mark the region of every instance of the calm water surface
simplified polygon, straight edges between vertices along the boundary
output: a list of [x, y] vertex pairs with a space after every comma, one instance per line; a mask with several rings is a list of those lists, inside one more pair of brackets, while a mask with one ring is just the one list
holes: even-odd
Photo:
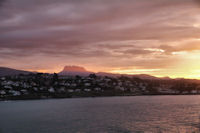
[[137, 97], [117, 97], [95, 98], [60, 99], [25, 101], [16, 101], [0, 102], [0, 133], [130, 133], [134, 132], [139, 133], [169, 133], [199, 132], [200, 126], [200, 96], [139, 96]]

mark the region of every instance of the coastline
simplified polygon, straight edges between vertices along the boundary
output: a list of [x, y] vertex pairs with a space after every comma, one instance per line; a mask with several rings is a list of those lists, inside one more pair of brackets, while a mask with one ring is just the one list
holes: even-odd
[[199, 95], [200, 97], [200, 94], [146, 94], [138, 95], [140, 94], [136, 95], [138, 94], [127, 94], [125, 95], [113, 95], [107, 96], [109, 95], [105, 96], [107, 95], [97, 96], [80, 96], [64, 97], [54, 97], [38, 98], [20, 98], [14, 97], [16, 98], [10, 98], [0, 99], [0, 102], [7, 101], [23, 101], [38, 100], [46, 100], [61, 99], [72, 99], [81, 98], [79, 99], [86, 98], [100, 98], [115, 97], [134, 97], [149, 96], [197, 96]]

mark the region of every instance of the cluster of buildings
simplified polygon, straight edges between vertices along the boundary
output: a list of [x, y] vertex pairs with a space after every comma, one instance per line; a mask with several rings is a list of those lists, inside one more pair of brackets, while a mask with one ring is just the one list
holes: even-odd
[[93, 96], [104, 96], [127, 95], [142, 95], [165, 94], [198, 94], [200, 91], [200, 83], [195, 81], [195, 82], [190, 81], [186, 80], [176, 80], [170, 79], [166, 80], [158, 79], [157, 80], [153, 79], [152, 80], [148, 79], [142, 79], [131, 77], [126, 77], [122, 76], [118, 77], [96, 76], [94, 73], [88, 76], [60, 76], [56, 74], [45, 74], [39, 73], [37, 74], [21, 75], [0, 77], [0, 99], [15, 99], [48, 98], [72, 97]]

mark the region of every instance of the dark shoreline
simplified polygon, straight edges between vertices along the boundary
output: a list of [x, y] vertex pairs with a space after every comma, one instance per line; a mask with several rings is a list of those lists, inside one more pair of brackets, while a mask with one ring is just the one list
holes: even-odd
[[84, 98], [97, 98], [112, 97], [133, 97], [148, 96], [195, 96], [200, 95], [200, 94], [143, 94], [141, 95], [118, 95], [102, 96], [80, 96], [64, 97], [55, 97], [39, 98], [21, 98], [21, 99], [16, 97], [3, 99], [0, 99], [0, 102], [5, 101], [23, 101], [38, 100], [44, 100], [59, 99], [69, 99]]

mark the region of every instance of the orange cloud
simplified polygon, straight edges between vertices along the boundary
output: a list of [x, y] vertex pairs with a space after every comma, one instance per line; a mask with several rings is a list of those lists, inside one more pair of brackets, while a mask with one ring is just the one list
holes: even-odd
[[[78, 0], [74, 1], [70, 0], [62, 0], [58, 1], [52, 0], [45, 1], [37, 0], [22, 0], [18, 1], [14, 0], [4, 0], [0, 5], [0, 65], [22, 69], [39, 70], [43, 72], [58, 72], [64, 66], [69, 64], [83, 66], [93, 71], [114, 71], [118, 68], [123, 69], [117, 72], [124, 73], [147, 73], [159, 76], [173, 76], [195, 77], [195, 73], [199, 69], [199, 65], [197, 61], [199, 57], [198, 53], [200, 49], [199, 41], [200, 37], [200, 33], [199, 22], [200, 24], [199, 13], [200, 9], [196, 2], [199, 1], [177, 0], [170, 1], [168, 0], [156, 0], [152, 1], [146, 0], [126, 0], [122, 1], [118, 0], [84, 0], [86, 1]], [[131, 68], [135, 68], [133, 72]]]

